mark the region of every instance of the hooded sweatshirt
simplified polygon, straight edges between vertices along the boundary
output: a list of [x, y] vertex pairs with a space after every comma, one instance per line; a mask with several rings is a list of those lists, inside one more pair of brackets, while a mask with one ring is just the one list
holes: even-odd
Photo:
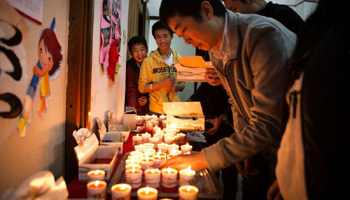
[[[144, 89], [147, 84], [152, 84], [162, 82], [166, 77], [170, 75], [177, 79], [177, 72], [176, 68], [173, 64], [169, 66], [164, 62], [158, 50], [153, 50], [147, 58], [145, 58], [142, 64], [140, 71], [140, 75], [138, 83], [138, 88], [141, 93], [144, 93]], [[176, 102], [181, 101], [179, 97], [177, 92], [173, 93], [169, 93], [169, 87], [165, 87], [158, 90], [156, 90], [149, 93], [149, 110], [161, 114], [165, 114], [163, 107], [163, 102]], [[173, 63], [177, 61], [178, 58], [181, 57], [179, 53], [171, 49], [173, 56]], [[175, 80], [175, 84], [179, 83]]]

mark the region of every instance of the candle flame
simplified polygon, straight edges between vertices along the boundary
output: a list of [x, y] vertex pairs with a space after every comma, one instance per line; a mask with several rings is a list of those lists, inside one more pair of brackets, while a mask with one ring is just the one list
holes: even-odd
[[145, 189], [145, 194], [149, 194], [149, 188], [148, 185]]
[[126, 187], [123, 183], [120, 188], [121, 190], [125, 190], [126, 188]]
[[189, 172], [191, 170], [191, 166], [190, 165], [187, 169]]
[[191, 191], [191, 187], [189, 186], [186, 187], [187, 192], [190, 192]]
[[100, 181], [95, 181], [94, 184], [97, 188], [98, 187], [100, 183], [98, 182]]
[[171, 168], [169, 166], [167, 170], [169, 174], [170, 172], [171, 174]]

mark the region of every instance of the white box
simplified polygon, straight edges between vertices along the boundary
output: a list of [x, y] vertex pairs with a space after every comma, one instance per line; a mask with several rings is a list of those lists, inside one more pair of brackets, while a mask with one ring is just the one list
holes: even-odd
[[106, 174], [106, 181], [109, 181], [111, 177], [111, 173], [113, 172], [115, 164], [117, 160], [118, 148], [117, 146], [99, 146], [99, 142], [95, 134], [91, 134], [86, 128], [81, 128], [76, 132], [84, 132], [84, 135], [86, 135], [85, 142], [81, 145], [74, 147], [75, 152], [78, 163], [78, 177], [80, 182], [86, 182], [88, 179], [87, 172], [91, 170], [96, 169], [104, 170]]
[[116, 146], [118, 149], [118, 155], [122, 155], [123, 154], [123, 150], [122, 133], [120, 132], [114, 131], [110, 131], [106, 132], [106, 128], [104, 124], [102, 123], [99, 124], [100, 130], [99, 128], [100, 140], [100, 145], [103, 146]]
[[205, 119], [202, 110], [201, 103], [199, 102], [164, 102], [163, 104], [163, 108], [167, 116], [167, 127], [174, 127], [182, 131], [204, 131], [205, 123]]

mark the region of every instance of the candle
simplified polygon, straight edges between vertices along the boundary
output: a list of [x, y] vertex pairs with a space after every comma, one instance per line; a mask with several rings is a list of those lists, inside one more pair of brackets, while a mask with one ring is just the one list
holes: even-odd
[[155, 155], [156, 151], [155, 149], [151, 148], [145, 148], [144, 151], [145, 156], [146, 154], [149, 155]]
[[144, 143], [148, 143], [149, 141], [150, 136], [151, 138], [151, 134], [150, 134], [147, 132], [141, 135], [142, 137], [142, 142]]
[[164, 137], [164, 142], [168, 144], [172, 144], [173, 143], [175, 138], [174, 137], [174, 136], [170, 134], [166, 134]]
[[132, 137], [133, 145], [133, 146], [137, 145], [142, 144], [142, 137], [137, 134], [138, 135], [136, 135]]
[[96, 180], [101, 180], [101, 181], [105, 179], [105, 171], [101, 170], [92, 170], [87, 173], [88, 177], [88, 182]]
[[154, 156], [154, 162], [153, 167], [155, 168], [159, 168], [160, 164], [166, 159], [166, 154], [164, 153], [158, 153], [158, 154]]
[[179, 192], [180, 200], [195, 200], [198, 193], [198, 188], [194, 186], [188, 185], [183, 185], [185, 186], [180, 186], [178, 190]]
[[151, 120], [147, 120], [149, 121], [146, 121], [146, 131], [151, 132], [153, 131], [153, 122]]
[[99, 199], [105, 199], [106, 195], [106, 189], [107, 183], [105, 181], [101, 181], [97, 180], [98, 181], [94, 181], [88, 182], [87, 187], [87, 196], [88, 198]]
[[141, 165], [139, 164], [128, 164], [125, 166], [125, 170], [129, 170], [136, 169], [141, 170]]
[[174, 150], [179, 150], [179, 145], [173, 143], [173, 144], [168, 145], [168, 152], [172, 152]]
[[138, 144], [140, 145], [135, 145], [134, 147], [135, 151], [143, 152], [143, 151], [145, 147], [143, 144]]
[[127, 184], [131, 185], [132, 189], [136, 189], [141, 187], [142, 181], [142, 170], [134, 169], [130, 169], [132, 170], [127, 170], [125, 171], [126, 183], [129, 183]]
[[142, 170], [146, 171], [145, 170], [153, 167], [154, 162], [154, 158], [151, 158], [147, 156], [143, 158], [142, 158], [141, 162], [141, 166]]
[[158, 190], [154, 188], [150, 187], [144, 187], [142, 188], [141, 188], [137, 190], [137, 194], [138, 200], [157, 200]]
[[186, 134], [182, 133], [181, 133], [176, 134], [179, 136], [179, 145], [185, 144], [186, 140]]
[[133, 164], [140, 164], [140, 160], [137, 159], [133, 157], [131, 158], [129, 160], [129, 157], [126, 161], [125, 159], [125, 163], [126, 165]]
[[150, 143], [154, 144], [154, 148], [159, 142], [159, 138], [155, 136], [153, 138], [152, 136], [149, 140]]
[[184, 185], [188, 185], [192, 184], [194, 177], [196, 173], [195, 171], [191, 169], [191, 166], [188, 167], [188, 168], [180, 170], [179, 173], [179, 184], [180, 186]]
[[158, 149], [158, 151], [160, 151], [166, 153], [168, 152], [168, 144], [164, 143], [161, 143], [157, 145]]
[[189, 145], [188, 143], [184, 145], [181, 145], [181, 149], [182, 153], [185, 153], [193, 151], [192, 150], [192, 145]]
[[144, 143], [143, 145], [145, 149], [147, 149], [154, 148], [154, 144], [152, 143]]
[[162, 178], [161, 183], [162, 186], [164, 191], [176, 191], [177, 185], [177, 177], [178, 171], [176, 169], [172, 168], [168, 167], [170, 168], [164, 168], [161, 170], [161, 174]]
[[119, 184], [114, 184], [111, 189], [112, 195], [112, 200], [130, 200], [131, 192], [131, 186], [128, 184], [121, 183]]
[[161, 171], [158, 169], [149, 169], [145, 170], [145, 182], [146, 186], [152, 187], [155, 188], [159, 188], [160, 186]]
[[136, 130], [139, 131], [143, 131], [145, 128], [145, 119], [141, 116], [137, 116]]

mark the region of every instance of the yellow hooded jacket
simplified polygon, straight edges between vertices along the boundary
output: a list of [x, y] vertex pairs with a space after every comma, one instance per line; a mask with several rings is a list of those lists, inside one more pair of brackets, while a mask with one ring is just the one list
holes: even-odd
[[[144, 89], [146, 84], [157, 83], [163, 81], [167, 76], [172, 75], [176, 81], [177, 77], [177, 72], [176, 68], [173, 64], [169, 67], [163, 60], [158, 50], [155, 50], [151, 52], [147, 58], [145, 58], [140, 69], [140, 74], [138, 82], [138, 88], [141, 93], [144, 93]], [[149, 110], [161, 114], [166, 114], [163, 110], [163, 102], [176, 102], [181, 101], [179, 97], [177, 92], [173, 93], [169, 93], [169, 87], [158, 90], [149, 93]], [[179, 53], [171, 49], [174, 58], [173, 63], [176, 62], [179, 57], [181, 57]], [[175, 82], [178, 83], [178, 81]]]

